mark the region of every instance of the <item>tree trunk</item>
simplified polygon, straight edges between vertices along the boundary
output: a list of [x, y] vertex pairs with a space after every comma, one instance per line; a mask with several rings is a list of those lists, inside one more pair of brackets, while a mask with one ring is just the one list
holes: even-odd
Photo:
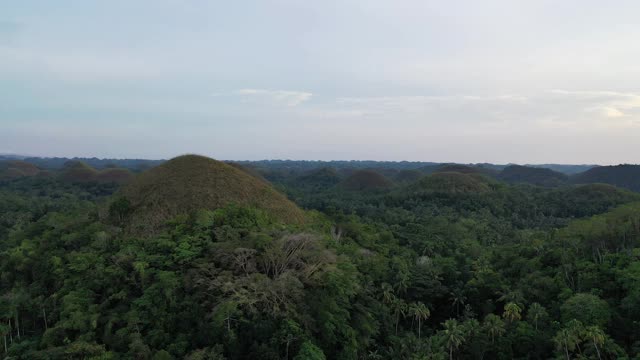
[[42, 309], [44, 321], [45, 326], [45, 330], [49, 329], [48, 328], [48, 324], [47, 320], [46, 311], [44, 307], [44, 305]]
[[286, 354], [285, 359], [288, 360], [289, 358], [289, 350], [290, 340], [291, 339], [287, 338], [286, 347]]
[[396, 316], [396, 323], [395, 330], [395, 334], [396, 336], [398, 332], [399, 318], [399, 312]]
[[453, 358], [452, 356], [453, 352], [452, 353], [453, 347], [451, 346], [450, 345], [449, 350], [450, 360], [454, 359]]
[[570, 360], [570, 358], [568, 350], [568, 346], [566, 340], [565, 341], [565, 351], [567, 359], [568, 360]]
[[6, 354], [8, 350], [7, 348], [6, 333], [3, 337], [4, 341], [4, 346], [5, 354]]
[[418, 319], [418, 328], [419, 338], [421, 338], [421, 319]]
[[19, 321], [18, 314], [16, 311], [15, 320], [16, 324], [17, 336], [18, 340], [20, 340], [20, 326]]
[[594, 342], [594, 346], [597, 352], [598, 358], [600, 360], [602, 359], [601, 356], [599, 349], [596, 342], [595, 341], [594, 339], [593, 344]]

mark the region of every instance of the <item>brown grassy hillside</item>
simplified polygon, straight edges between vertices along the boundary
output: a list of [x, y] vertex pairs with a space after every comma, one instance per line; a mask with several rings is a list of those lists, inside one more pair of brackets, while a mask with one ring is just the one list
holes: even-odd
[[130, 202], [131, 212], [129, 216], [129, 228], [137, 232], [154, 232], [175, 216], [201, 209], [215, 209], [233, 204], [261, 209], [280, 221], [297, 224], [304, 222], [304, 213], [294, 204], [264, 181], [254, 177], [235, 167], [206, 157], [194, 155], [186, 155], [175, 158], [139, 175], [129, 184], [120, 190], [116, 197], [124, 197]]
[[41, 171], [39, 168], [32, 164], [22, 161], [13, 160], [9, 161], [0, 161], [0, 179], [13, 179], [17, 178], [30, 176], [34, 176], [38, 175]]
[[65, 164], [63, 169], [59, 173], [60, 178], [64, 181], [76, 183], [93, 182], [112, 183], [125, 184], [132, 180], [134, 176], [132, 172], [123, 168], [112, 168], [112, 167], [99, 171], [85, 163], [80, 161], [70, 161]]

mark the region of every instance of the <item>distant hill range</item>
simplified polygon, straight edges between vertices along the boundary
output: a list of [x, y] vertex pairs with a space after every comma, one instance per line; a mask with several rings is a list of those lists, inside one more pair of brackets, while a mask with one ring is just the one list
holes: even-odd
[[72, 161], [81, 162], [95, 169], [117, 168], [125, 168], [135, 172], [143, 171], [161, 164], [166, 160], [127, 159], [110, 159], [88, 158], [82, 158], [76, 157], [72, 158], [60, 157], [35, 157], [7, 154], [1, 154], [0, 161], [7, 160], [20, 160], [34, 165], [41, 169], [48, 170], [58, 170], [64, 168], [66, 164]]
[[[571, 184], [583, 184], [602, 183], [640, 192], [640, 165], [624, 165], [610, 166], [558, 164], [532, 164], [526, 165], [508, 164], [504, 165], [487, 163], [469, 164], [399, 161], [311, 161], [289, 160], [262, 160], [260, 161], [235, 161], [231, 164], [258, 178], [263, 178], [275, 183], [281, 183], [293, 179], [308, 186], [327, 187], [337, 185], [347, 189], [380, 189], [389, 187], [393, 183], [397, 184], [418, 182], [425, 175], [444, 173], [476, 174], [509, 183], [529, 184], [537, 186], [553, 187]], [[0, 163], [4, 163], [0, 169], [0, 178], [11, 178], [23, 176], [44, 175], [61, 172], [71, 179], [89, 178], [98, 179], [114, 179], [119, 182], [126, 182], [132, 173], [139, 173], [165, 163], [166, 160], [39, 157], [31, 157], [12, 154], [0, 155]], [[79, 162], [96, 171], [93, 175], [90, 170], [77, 168], [70, 170], [68, 165]], [[12, 160], [14, 165], [8, 166]]]
[[577, 184], [584, 184], [597, 183], [608, 184], [634, 191], [640, 192], [640, 165], [619, 165], [615, 166], [605, 166], [595, 167], [571, 177], [571, 182]]

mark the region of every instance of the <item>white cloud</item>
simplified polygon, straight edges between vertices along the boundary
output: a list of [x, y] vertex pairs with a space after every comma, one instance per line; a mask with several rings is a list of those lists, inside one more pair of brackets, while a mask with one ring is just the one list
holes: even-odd
[[[567, 134], [574, 133], [599, 133], [610, 130], [630, 128], [640, 128], [640, 94], [609, 91], [584, 91], [551, 90], [525, 94], [487, 95], [405, 96], [361, 97], [347, 97], [337, 98], [334, 102], [306, 108], [307, 112], [302, 112], [300, 117], [344, 121], [360, 126], [366, 124], [373, 128], [380, 127], [389, 132], [389, 123], [403, 129], [407, 133], [436, 131], [441, 134], [512, 134], [534, 132], [560, 131]], [[324, 114], [335, 114], [330, 118]]]
[[624, 110], [630, 110], [640, 108], [640, 94], [609, 91], [573, 91], [556, 89], [551, 91], [551, 93], [566, 99], [571, 99], [593, 105], [594, 109], [605, 110], [601, 112], [604, 116], [613, 117], [624, 115]]
[[627, 116], [623, 112], [613, 107], [609, 107], [605, 106], [606, 107], [601, 107], [597, 108], [601, 115], [608, 118], [615, 118]]
[[275, 90], [257, 89], [247, 88], [245, 89], [240, 89], [233, 92], [233, 94], [250, 98], [257, 98], [284, 105], [291, 107], [297, 106], [309, 100], [314, 95], [310, 92], [298, 91]]

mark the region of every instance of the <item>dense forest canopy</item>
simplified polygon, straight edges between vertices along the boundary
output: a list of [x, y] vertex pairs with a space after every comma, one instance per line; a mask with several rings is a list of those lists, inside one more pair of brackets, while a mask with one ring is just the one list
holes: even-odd
[[162, 162], [129, 160], [43, 159], [12, 159], [0, 162], [0, 352], [8, 359], [587, 359], [640, 359], [640, 194], [630, 191], [640, 179], [632, 175], [635, 166], [594, 168], [581, 175], [555, 169], [428, 163], [326, 162], [265, 161], [230, 164], [193, 156]]

